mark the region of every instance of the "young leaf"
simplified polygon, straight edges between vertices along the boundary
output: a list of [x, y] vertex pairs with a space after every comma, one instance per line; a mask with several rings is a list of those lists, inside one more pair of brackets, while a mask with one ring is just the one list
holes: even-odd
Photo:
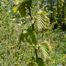
[[16, 13], [18, 9], [18, 7], [14, 6], [12, 10], [13, 10], [14, 13]]

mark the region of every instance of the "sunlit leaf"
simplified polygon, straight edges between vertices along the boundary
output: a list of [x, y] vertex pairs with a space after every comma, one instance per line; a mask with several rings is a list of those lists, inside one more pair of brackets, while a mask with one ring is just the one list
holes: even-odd
[[13, 8], [13, 12], [16, 13], [18, 9], [18, 7], [14, 6]]

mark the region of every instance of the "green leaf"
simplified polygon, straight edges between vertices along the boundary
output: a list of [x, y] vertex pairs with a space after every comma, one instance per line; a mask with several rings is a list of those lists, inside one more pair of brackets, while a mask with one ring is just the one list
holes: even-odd
[[26, 16], [26, 8], [29, 10], [31, 6], [32, 2], [32, 0], [26, 0], [22, 1], [22, 2], [19, 6], [18, 8], [19, 12], [23, 18], [24, 17]]
[[37, 61], [38, 66], [45, 66], [42, 58], [37, 58], [36, 63]]
[[39, 31], [42, 31], [43, 29], [46, 30], [44, 29], [49, 29], [50, 25], [50, 21], [47, 15], [47, 13], [41, 10], [39, 11], [38, 12], [36, 18], [37, 16], [36, 21], [35, 26], [36, 24], [35, 28]]
[[13, 10], [14, 13], [16, 13], [18, 9], [18, 7], [14, 6], [12, 10]]
[[23, 1], [18, 8], [18, 10], [21, 16], [24, 17], [26, 16], [26, 12], [25, 3]]
[[37, 41], [35, 33], [32, 29], [31, 31], [31, 27], [28, 28], [28, 33], [31, 39], [33, 44], [37, 44]]
[[32, 0], [25, 0], [25, 2], [27, 5], [27, 7], [31, 7], [32, 3]]
[[41, 52], [44, 58], [45, 61], [48, 57], [49, 60], [50, 57], [47, 51], [47, 48], [45, 46], [41, 45], [40, 46], [40, 50], [43, 52]]
[[63, 54], [66, 54], [66, 51], [63, 51]]
[[19, 43], [20, 45], [21, 41], [24, 41], [24, 34], [22, 32], [19, 37]]

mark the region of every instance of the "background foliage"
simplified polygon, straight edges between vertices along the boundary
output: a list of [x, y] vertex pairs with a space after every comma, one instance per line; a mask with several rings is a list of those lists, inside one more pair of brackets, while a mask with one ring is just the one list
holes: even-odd
[[66, 66], [66, 0], [0, 0], [0, 66], [49, 66], [47, 65], [52, 66], [57, 66], [61, 64], [64, 66]]

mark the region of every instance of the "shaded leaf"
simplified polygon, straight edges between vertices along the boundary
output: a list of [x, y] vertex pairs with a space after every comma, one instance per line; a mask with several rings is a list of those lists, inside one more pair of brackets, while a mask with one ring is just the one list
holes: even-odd
[[22, 17], [25, 17], [26, 16], [26, 12], [25, 3], [23, 2], [19, 5], [18, 10], [19, 12]]
[[37, 41], [35, 33], [31, 28], [30, 26], [28, 29], [28, 33], [32, 41], [32, 43], [37, 44]]
[[37, 61], [38, 66], [45, 66], [42, 58], [37, 58], [36, 63]]

